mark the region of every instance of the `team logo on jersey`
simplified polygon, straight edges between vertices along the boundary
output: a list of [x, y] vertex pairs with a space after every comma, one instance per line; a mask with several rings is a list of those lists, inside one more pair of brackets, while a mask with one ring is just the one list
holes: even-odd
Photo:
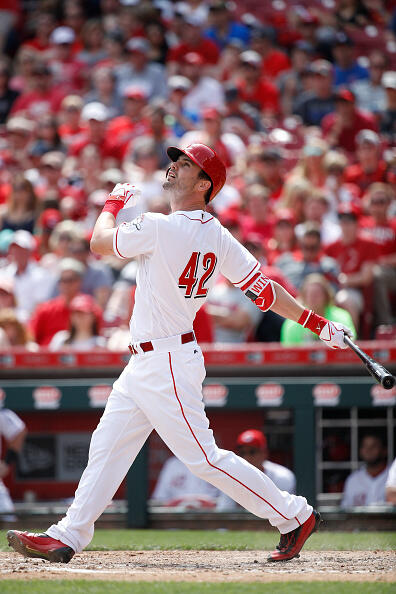
[[258, 386], [255, 391], [258, 406], [281, 406], [283, 399], [284, 389], [282, 385], [275, 383], [266, 383]]
[[373, 385], [371, 388], [370, 393], [373, 400], [373, 404], [377, 406], [394, 406], [396, 403], [396, 386], [390, 390], [385, 390], [382, 386], [378, 385]]
[[314, 398], [314, 402], [316, 406], [337, 406], [339, 403], [339, 398], [341, 393], [341, 389], [339, 385], [332, 383], [321, 383], [315, 385], [312, 391]]
[[131, 221], [130, 225], [135, 227], [136, 230], [139, 231], [141, 230], [144, 216], [143, 214], [133, 219], [135, 220]]
[[36, 409], [49, 409], [51, 410], [59, 408], [62, 394], [58, 388], [54, 386], [40, 386], [33, 391], [34, 405]]

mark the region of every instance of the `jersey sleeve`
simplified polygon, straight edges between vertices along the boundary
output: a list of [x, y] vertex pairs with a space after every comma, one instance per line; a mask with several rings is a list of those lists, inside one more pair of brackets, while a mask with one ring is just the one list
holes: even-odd
[[225, 256], [220, 268], [221, 273], [235, 286], [243, 290], [245, 285], [249, 286], [254, 275], [259, 271], [260, 267], [259, 263], [248, 250], [241, 245], [227, 230], [224, 230], [226, 243]]
[[8, 409], [4, 409], [0, 411], [0, 432], [8, 442], [9, 441], [13, 440], [21, 431], [25, 429], [25, 423], [12, 411]]
[[150, 213], [146, 213], [137, 217], [133, 220], [129, 222], [124, 222], [115, 229], [113, 240], [113, 248], [115, 255], [122, 259], [127, 259], [142, 255], [148, 255], [153, 252], [157, 241], [157, 218]]

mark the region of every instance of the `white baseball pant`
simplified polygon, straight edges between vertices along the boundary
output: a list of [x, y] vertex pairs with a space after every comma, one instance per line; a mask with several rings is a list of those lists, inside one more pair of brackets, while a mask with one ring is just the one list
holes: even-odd
[[296, 528], [307, 520], [313, 511], [303, 496], [296, 496], [280, 490], [275, 485], [265, 474], [235, 454], [217, 447], [205, 413], [202, 395], [202, 385], [205, 375], [204, 361], [200, 347], [194, 342], [181, 345], [179, 336], [152, 341], [155, 350], [144, 354], [138, 345], [134, 345], [139, 354], [134, 355], [114, 385], [103, 415], [92, 436], [87, 467], [83, 473], [72, 504], [61, 521], [47, 530], [48, 535], [61, 541], [80, 553], [93, 538], [94, 523], [109, 503], [150, 433], [154, 428], [173, 453], [196, 475], [212, 484], [258, 517], [265, 518], [283, 534]]

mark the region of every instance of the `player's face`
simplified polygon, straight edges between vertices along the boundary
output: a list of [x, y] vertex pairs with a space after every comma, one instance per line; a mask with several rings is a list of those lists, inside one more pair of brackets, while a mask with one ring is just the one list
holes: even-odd
[[360, 449], [360, 455], [363, 461], [368, 465], [372, 464], [376, 464], [380, 462], [384, 457], [384, 449], [380, 440], [374, 437], [368, 436], [363, 439]]
[[198, 175], [201, 169], [187, 157], [182, 154], [176, 162], [172, 162], [168, 170], [165, 182], [163, 186], [166, 191], [170, 189], [178, 193], [189, 193], [193, 191], [194, 187], [198, 180]]

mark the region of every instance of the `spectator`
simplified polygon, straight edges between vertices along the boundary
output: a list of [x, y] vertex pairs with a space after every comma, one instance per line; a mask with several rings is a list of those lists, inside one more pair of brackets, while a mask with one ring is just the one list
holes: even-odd
[[[266, 436], [261, 431], [254, 429], [248, 429], [238, 435], [236, 443], [236, 451], [238, 455], [267, 475], [275, 484], [280, 490], [286, 490], [291, 493], [296, 493], [296, 478], [293, 472], [284, 466], [273, 462], [268, 459], [269, 453]], [[222, 494], [218, 500], [217, 511], [229, 511], [237, 509], [238, 505], [226, 495]]]
[[4, 271], [0, 268], [0, 311], [4, 309], [15, 309], [16, 305], [16, 301], [14, 285], [14, 280], [10, 277], [8, 277], [1, 273]]
[[50, 237], [57, 224], [62, 221], [62, 216], [58, 209], [53, 208], [49, 208], [42, 211], [37, 222], [36, 230], [36, 240], [38, 243], [38, 248], [37, 250], [41, 258], [50, 251], [49, 242]]
[[355, 93], [357, 105], [360, 109], [376, 113], [385, 109], [386, 103], [386, 95], [385, 90], [382, 84], [382, 78], [389, 61], [386, 53], [379, 50], [373, 50], [369, 57], [369, 79], [359, 80], [351, 84], [351, 90]]
[[198, 117], [195, 113], [190, 113], [185, 109], [183, 104], [186, 96], [192, 87], [192, 82], [184, 76], [179, 75], [175, 75], [168, 78], [169, 95], [169, 99], [166, 107], [168, 116], [170, 116], [172, 133], [177, 137], [181, 137], [185, 133], [195, 127], [194, 124], [198, 123]]
[[330, 150], [325, 155], [322, 162], [326, 175], [324, 189], [330, 201], [331, 216], [335, 216], [339, 203], [355, 201], [359, 195], [359, 187], [354, 183], [346, 183], [346, 174], [348, 163], [347, 157], [340, 151]]
[[50, 296], [53, 286], [53, 280], [47, 273], [43, 267], [34, 260], [34, 251], [36, 247], [35, 241], [32, 235], [26, 230], [18, 230], [13, 234], [9, 247], [9, 253], [8, 255], [9, 263], [5, 268], [1, 269], [1, 276], [5, 277], [12, 280], [16, 299], [16, 305], [18, 317], [22, 322], [26, 322], [37, 305], [44, 302]]
[[59, 85], [54, 85], [50, 68], [46, 64], [38, 63], [34, 65], [32, 72], [32, 88], [25, 89], [14, 102], [11, 110], [11, 114], [16, 114], [22, 112], [28, 117], [34, 120], [38, 117], [45, 114], [51, 113], [58, 114], [65, 92]]
[[284, 254], [293, 254], [297, 252], [297, 242], [295, 232], [295, 217], [293, 211], [287, 208], [282, 208], [277, 210], [273, 219], [273, 232], [266, 245], [267, 251], [267, 260], [269, 265], [276, 265], [277, 259]]
[[91, 146], [96, 148], [100, 156], [101, 161], [112, 158], [118, 160], [120, 156], [106, 130], [108, 115], [107, 108], [101, 103], [97, 102], [93, 102], [85, 105], [81, 113], [81, 120], [87, 123], [87, 130], [82, 140], [73, 142], [69, 148], [69, 154], [78, 158], [86, 147]]
[[184, 18], [184, 26], [182, 30], [182, 37], [180, 42], [169, 50], [167, 58], [167, 65], [170, 69], [171, 73], [177, 72], [179, 66], [183, 61], [185, 55], [190, 52], [195, 52], [201, 56], [204, 66], [214, 66], [218, 61], [220, 52], [216, 43], [207, 37], [202, 36], [202, 27], [203, 23], [202, 19], [198, 16], [187, 13]]
[[336, 3], [336, 10], [335, 14], [338, 24], [341, 28], [346, 26], [351, 27], [363, 27], [370, 24], [371, 15], [368, 9], [361, 0], [338, 0]]
[[116, 89], [116, 76], [112, 68], [102, 66], [95, 69], [92, 76], [92, 84], [93, 88], [85, 95], [84, 100], [85, 104], [93, 102], [98, 102], [106, 106], [109, 119], [115, 118], [123, 112], [122, 101]]
[[209, 6], [209, 18], [210, 26], [206, 29], [205, 33], [208, 38], [213, 40], [221, 50], [225, 47], [231, 39], [237, 39], [241, 41], [245, 47], [248, 45], [250, 40], [250, 31], [246, 26], [234, 20], [230, 8], [226, 2], [222, 0], [213, 0]]
[[356, 330], [360, 328], [360, 317], [364, 310], [365, 304], [364, 290], [372, 286], [375, 264], [380, 251], [374, 242], [359, 237], [359, 209], [352, 204], [344, 204], [339, 206], [338, 213], [341, 230], [341, 238], [329, 245], [325, 249], [326, 254], [337, 261], [340, 271], [338, 282], [341, 288], [336, 295], [336, 304], [350, 312]]
[[0, 229], [10, 229], [14, 231], [22, 229], [32, 233], [38, 216], [38, 200], [32, 184], [19, 172], [15, 177], [12, 184], [11, 192], [5, 205], [0, 206]]
[[[334, 305], [334, 292], [330, 284], [324, 276], [320, 274], [314, 273], [309, 275], [305, 278], [300, 290], [300, 297], [302, 302], [306, 307], [331, 320], [348, 326], [356, 337], [356, 334], [351, 316], [347, 311]], [[317, 337], [307, 329], [290, 320], [285, 320], [281, 329], [281, 343], [286, 346], [313, 342]]]
[[273, 83], [262, 76], [262, 59], [259, 53], [252, 50], [246, 50], [240, 55], [241, 75], [237, 77], [235, 82], [240, 93], [241, 99], [260, 111], [264, 116], [276, 116], [279, 112], [279, 96], [277, 88]]
[[380, 139], [377, 133], [372, 130], [363, 129], [357, 134], [356, 138], [357, 152], [356, 150], [357, 163], [351, 165], [346, 169], [345, 176], [345, 181], [354, 184], [359, 188], [361, 197], [369, 186], [375, 182], [386, 182], [388, 177], [386, 162], [381, 158], [380, 149]]
[[50, 251], [41, 258], [41, 265], [53, 274], [57, 274], [59, 264], [63, 258], [70, 257], [72, 244], [80, 238], [80, 230], [79, 226], [76, 222], [69, 220], [64, 220], [55, 225], [49, 239], [49, 245]]
[[167, 86], [164, 67], [157, 63], [149, 62], [150, 43], [145, 39], [141, 38], [132, 38], [126, 43], [126, 48], [129, 53], [129, 62], [118, 69], [117, 77], [118, 81], [118, 92], [122, 95], [126, 87], [133, 84], [145, 89], [149, 99], [158, 98], [165, 98], [167, 94]]
[[20, 93], [32, 89], [34, 85], [34, 71], [35, 67], [39, 61], [39, 56], [37, 51], [24, 45], [18, 50], [15, 60], [15, 70], [13, 75], [10, 80], [10, 88]]
[[109, 124], [107, 132], [107, 136], [120, 152], [122, 157], [124, 157], [128, 148], [129, 144], [139, 137], [150, 133], [150, 126], [147, 118], [143, 113], [144, 106], [146, 106], [148, 97], [145, 89], [140, 86], [132, 85], [126, 87], [123, 92], [123, 110], [124, 114], [113, 119]]
[[388, 477], [386, 483], [386, 502], [396, 506], [396, 458], [392, 464], [389, 470]]
[[246, 127], [244, 133], [241, 137], [245, 144], [248, 144], [249, 137], [252, 131], [262, 131], [263, 128], [261, 123], [259, 110], [241, 99], [240, 92], [237, 86], [233, 83], [230, 83], [224, 86], [225, 105], [225, 109], [223, 113], [224, 124], [226, 129], [230, 126], [242, 123]]
[[309, 66], [309, 71], [312, 76], [311, 81], [311, 87], [303, 93], [300, 98], [296, 101], [293, 112], [301, 116], [304, 124], [308, 126], [320, 126], [323, 119], [326, 115], [333, 112], [335, 108], [335, 98], [333, 88], [333, 67], [331, 63], [326, 60], [319, 59], [312, 62]]
[[99, 19], [91, 19], [86, 21], [81, 31], [81, 37], [84, 47], [76, 56], [77, 60], [82, 63], [86, 67], [93, 68], [102, 60], [106, 58], [107, 54], [103, 46], [103, 37], [104, 33], [101, 20]]
[[125, 51], [125, 42], [122, 31], [118, 29], [113, 29], [106, 32], [104, 36], [104, 48], [107, 56], [102, 60], [98, 62], [97, 67], [107, 67], [112, 69], [117, 79], [119, 71], [122, 70], [127, 60], [127, 55]]
[[321, 241], [324, 246], [329, 244], [339, 239], [341, 232], [339, 225], [332, 221], [329, 215], [330, 205], [330, 200], [324, 190], [316, 189], [307, 198], [304, 204], [304, 223], [301, 223], [296, 227], [295, 232], [298, 239], [301, 233], [303, 233], [306, 223], [313, 223], [319, 225], [321, 232]]
[[263, 184], [254, 184], [247, 187], [244, 192], [244, 200], [246, 209], [246, 213], [241, 220], [241, 226], [244, 238], [251, 233], [257, 234], [262, 242], [269, 240], [272, 235], [274, 221], [270, 213], [270, 208], [268, 203], [269, 197], [269, 191]]
[[54, 351], [64, 349], [68, 350], [89, 351], [105, 347], [106, 341], [99, 333], [101, 322], [101, 311], [93, 298], [88, 295], [77, 295], [72, 300], [69, 307], [70, 315], [69, 328], [66, 330], [60, 330], [54, 335], [49, 344], [49, 349]]
[[343, 497], [341, 503], [341, 508], [347, 508], [361, 506], [379, 505], [385, 503], [385, 487], [389, 469], [386, 462], [387, 456], [387, 450], [383, 438], [378, 434], [370, 434], [368, 433], [361, 438], [359, 452], [360, 458], [364, 462], [364, 466], [350, 474], [346, 480], [344, 487]]
[[299, 290], [308, 274], [317, 273], [322, 274], [332, 285], [336, 285], [339, 272], [339, 267], [335, 259], [322, 253], [320, 227], [312, 223], [307, 223], [302, 231], [299, 242], [301, 253], [302, 254], [287, 252], [276, 259], [276, 265], [290, 282]]
[[7, 347], [11, 348], [16, 347], [24, 348], [30, 351], [34, 351], [38, 350], [38, 345], [30, 340], [26, 325], [21, 322], [18, 318], [15, 310], [11, 308], [0, 308], [0, 328], [5, 334], [7, 341]]
[[50, 12], [40, 12], [41, 13], [35, 15], [34, 26], [34, 36], [30, 39], [25, 40], [21, 48], [32, 48], [39, 53], [40, 57], [45, 59], [50, 53], [51, 49], [50, 36], [56, 25], [55, 15]]
[[41, 115], [38, 121], [36, 130], [35, 139], [30, 148], [30, 155], [36, 154], [40, 157], [44, 154], [50, 151], [65, 151], [58, 133], [58, 126], [57, 119], [51, 114]]
[[348, 86], [355, 81], [369, 78], [369, 74], [368, 70], [359, 64], [356, 59], [356, 53], [355, 46], [352, 40], [347, 34], [342, 31], [336, 33], [333, 45], [333, 54], [335, 62], [334, 71], [334, 83], [336, 87], [341, 87]]
[[14, 102], [19, 95], [19, 92], [9, 87], [10, 77], [10, 64], [6, 57], [2, 57], [0, 60], [0, 124], [4, 124], [6, 121]]
[[304, 218], [304, 206], [305, 202], [314, 189], [312, 185], [308, 179], [306, 179], [304, 173], [305, 169], [303, 167], [294, 171], [297, 173], [294, 176], [292, 171], [289, 178], [283, 186], [279, 202], [279, 205], [288, 209], [293, 213], [295, 222], [302, 222]]
[[334, 112], [327, 115], [323, 118], [321, 126], [324, 136], [331, 147], [338, 147], [352, 154], [357, 148], [356, 141], [356, 137], [361, 130], [369, 129], [374, 131], [378, 128], [373, 115], [358, 109], [355, 105], [355, 96], [349, 89], [339, 89], [336, 95], [336, 107]]
[[252, 174], [252, 181], [264, 185], [269, 191], [269, 205], [272, 206], [278, 199], [282, 192], [284, 181], [284, 163], [282, 150], [276, 147], [265, 147], [253, 144], [248, 147], [247, 156], [247, 175]]
[[191, 81], [192, 86], [184, 98], [183, 105], [184, 109], [195, 118], [198, 119], [202, 111], [206, 107], [213, 107], [220, 110], [224, 109], [224, 92], [221, 84], [214, 78], [205, 74], [203, 70], [203, 60], [201, 56], [194, 52], [190, 52], [185, 55], [181, 74]]
[[4, 408], [0, 410], [0, 436], [6, 440], [7, 449], [4, 458], [0, 463], [0, 516], [2, 521], [16, 521], [15, 509], [8, 490], [4, 484], [3, 479], [10, 471], [12, 466], [17, 460], [22, 449], [27, 432], [26, 425], [14, 412], [9, 409]]
[[231, 282], [226, 279], [221, 279], [211, 290], [208, 297], [206, 308], [212, 319], [214, 326], [214, 342], [230, 343], [245, 342], [249, 334], [258, 322], [261, 316], [261, 312], [248, 300], [242, 299], [243, 293], [234, 286]]
[[82, 62], [77, 59], [73, 50], [73, 45], [76, 38], [74, 31], [71, 27], [63, 26], [55, 28], [52, 33], [50, 39], [53, 51], [53, 56], [49, 63], [53, 76], [53, 81], [65, 94], [83, 90], [85, 83], [83, 76], [83, 70], [84, 66]]
[[161, 470], [154, 490], [151, 497], [152, 504], [157, 506], [176, 507], [181, 507], [184, 509], [193, 509], [212, 508], [216, 507], [216, 501], [220, 494], [220, 492], [217, 488], [196, 476], [175, 456], [171, 456], [165, 462]]
[[290, 69], [280, 74], [277, 79], [277, 85], [280, 92], [280, 96], [282, 104], [282, 111], [284, 115], [289, 115], [292, 113], [298, 113], [298, 106], [300, 102], [300, 97], [306, 91], [304, 82], [306, 79], [306, 75], [309, 69], [309, 63], [314, 51], [313, 46], [309, 43], [300, 39], [293, 46], [291, 53], [291, 65]]
[[151, 45], [149, 57], [151, 62], [158, 63], [162, 66], [166, 64], [169, 46], [167, 35], [167, 28], [163, 23], [159, 21], [147, 23], [145, 30], [147, 38]]
[[396, 313], [392, 307], [396, 293], [396, 219], [391, 217], [391, 207], [394, 202], [394, 194], [390, 186], [376, 182], [370, 186], [364, 199], [368, 216], [361, 219], [361, 237], [374, 242], [378, 247], [380, 252], [374, 272], [374, 301], [375, 321], [376, 325], [385, 324], [393, 324], [396, 320]]
[[15, 116], [9, 118], [6, 124], [6, 148], [0, 149], [1, 161], [7, 165], [8, 170], [19, 174], [29, 167], [30, 163], [27, 155], [27, 151], [30, 143], [35, 126], [33, 122], [22, 116]]
[[275, 47], [276, 31], [271, 27], [263, 25], [253, 29], [251, 35], [251, 49], [259, 54], [262, 60], [261, 65], [263, 77], [274, 80], [279, 76], [279, 74], [290, 69], [291, 64], [287, 55], [282, 51]]
[[81, 285], [84, 272], [84, 266], [78, 261], [72, 258], [63, 258], [59, 265], [59, 281], [60, 295], [43, 303], [36, 308], [30, 321], [30, 327], [36, 342], [41, 346], [47, 346], [57, 332], [68, 329], [70, 321], [70, 304], [75, 296], [81, 293]]
[[386, 137], [390, 144], [394, 144], [396, 140], [396, 72], [392, 71], [384, 72], [382, 79], [382, 84], [385, 89], [386, 95], [386, 107], [379, 113], [380, 121], [380, 132]]
[[80, 117], [83, 106], [83, 100], [77, 95], [68, 95], [63, 100], [61, 104], [61, 109], [60, 118], [62, 122], [58, 129], [58, 133], [63, 145], [67, 147], [74, 142], [79, 142], [83, 137], [86, 131], [86, 125], [82, 122]]
[[324, 186], [326, 174], [323, 164], [324, 159], [328, 146], [321, 138], [314, 136], [309, 138], [302, 150], [302, 156], [294, 169], [290, 173], [290, 178], [300, 177], [310, 182], [313, 187], [320, 188]]

